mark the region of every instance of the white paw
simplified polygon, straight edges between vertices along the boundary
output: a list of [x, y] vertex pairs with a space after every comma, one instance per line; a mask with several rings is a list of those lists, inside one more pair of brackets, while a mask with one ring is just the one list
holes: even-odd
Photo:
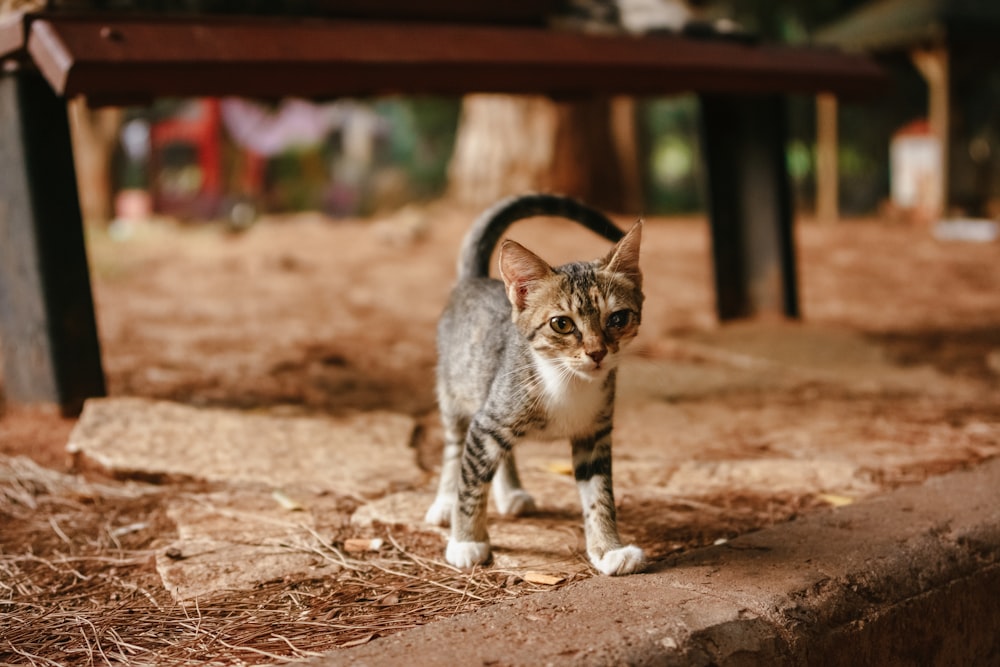
[[429, 524], [439, 526], [449, 526], [451, 521], [454, 499], [446, 497], [437, 497], [425, 514], [424, 521]]
[[457, 542], [453, 540], [449, 540], [446, 551], [446, 560], [452, 565], [461, 569], [470, 569], [476, 565], [485, 564], [489, 559], [491, 551], [489, 542], [479, 542], [465, 541]]
[[535, 502], [531, 495], [522, 489], [515, 489], [508, 494], [501, 500], [498, 494], [496, 502], [499, 513], [504, 516], [521, 516], [535, 511], [536, 507]]
[[632, 574], [641, 570], [645, 564], [645, 558], [642, 550], [634, 545], [630, 545], [607, 551], [601, 558], [591, 557], [592, 564], [604, 575], [615, 576]]

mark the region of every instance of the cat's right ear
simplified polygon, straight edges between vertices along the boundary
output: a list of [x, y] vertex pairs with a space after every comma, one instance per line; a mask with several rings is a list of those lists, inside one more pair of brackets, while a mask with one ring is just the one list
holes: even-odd
[[629, 277], [637, 288], [641, 290], [642, 282], [642, 274], [639, 265], [639, 250], [644, 219], [640, 218], [615, 246], [604, 260], [604, 267]]
[[506, 239], [501, 246], [498, 261], [500, 274], [505, 284], [508, 298], [514, 307], [519, 311], [524, 308], [527, 298], [535, 284], [549, 275], [553, 272], [552, 268], [542, 259], [516, 242]]

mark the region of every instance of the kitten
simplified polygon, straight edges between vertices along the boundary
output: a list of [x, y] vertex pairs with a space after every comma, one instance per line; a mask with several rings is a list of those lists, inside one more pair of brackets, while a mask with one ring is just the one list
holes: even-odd
[[[452, 526], [445, 557], [451, 564], [465, 569], [490, 560], [490, 546], [486, 523], [486, 505], [490, 482], [500, 514], [517, 516], [534, 510], [534, 500], [521, 486], [514, 460], [513, 445], [524, 437], [569, 438], [572, 444], [573, 466], [583, 509], [587, 551], [593, 566], [606, 575], [636, 573], [644, 564], [643, 552], [635, 545], [623, 546], [617, 531], [611, 472], [611, 438], [616, 372], [622, 348], [635, 337], [640, 321], [643, 298], [638, 260], [642, 224], [640, 220], [624, 235], [605, 216], [574, 200], [552, 195], [527, 195], [502, 201], [482, 215], [467, 234], [459, 258], [457, 283], [438, 325], [438, 399], [445, 432], [444, 457], [438, 493], [425, 518], [428, 523]], [[504, 240], [499, 255], [500, 281], [488, 278], [491, 252], [504, 231], [517, 220], [537, 215], [562, 216], [576, 221], [617, 243], [602, 260], [572, 263], [554, 268], [515, 241]]]

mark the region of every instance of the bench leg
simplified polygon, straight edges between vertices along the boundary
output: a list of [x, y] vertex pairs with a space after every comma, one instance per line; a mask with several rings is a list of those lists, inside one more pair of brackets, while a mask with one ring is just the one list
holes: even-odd
[[701, 99], [702, 144], [707, 166], [707, 181], [718, 318], [724, 320], [772, 315], [799, 317], [791, 196], [784, 151], [787, 132], [786, 112], [783, 98], [776, 96], [703, 95]]
[[65, 101], [57, 97], [40, 75], [27, 69], [0, 74], [0, 162], [3, 172], [0, 182], [0, 343], [3, 355], [3, 384], [7, 400], [12, 403], [56, 403], [66, 415], [78, 414], [86, 398], [105, 395], [105, 389], [75, 175]]

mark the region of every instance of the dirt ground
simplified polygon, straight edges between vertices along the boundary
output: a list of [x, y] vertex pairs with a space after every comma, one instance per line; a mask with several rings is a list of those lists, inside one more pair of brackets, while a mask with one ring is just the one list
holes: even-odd
[[[122, 240], [113, 240], [105, 230], [90, 229], [88, 244], [109, 395], [169, 399], [189, 404], [247, 408], [282, 406], [321, 412], [382, 408], [423, 416], [433, 412], [434, 326], [452, 281], [457, 244], [475, 212], [437, 204], [374, 221], [332, 221], [312, 214], [266, 219], [246, 234], [231, 234], [216, 226], [181, 227], [165, 222], [134, 225]], [[797, 236], [803, 321], [809, 325], [857, 331], [884, 347], [887, 356], [902, 365], [930, 365], [945, 374], [979, 381], [987, 392], [1000, 385], [1000, 245], [938, 242], [924, 230], [867, 219], [826, 226], [799, 221]], [[647, 296], [642, 332], [633, 349], [640, 357], [662, 354], [664, 341], [701, 340], [723, 330], [714, 317], [707, 224], [701, 219], [654, 219], [649, 222], [642, 247]], [[7, 404], [0, 426], [0, 454], [24, 454], [58, 470], [69, 465], [62, 447], [74, 421], [57, 418], [52, 409], [25, 409]], [[604, 242], [561, 221], [538, 221], [516, 225], [514, 235], [554, 264], [604, 252]], [[768, 337], [760, 335], [754, 351], [767, 355]]]
[[[650, 361], [680, 361], [737, 368], [752, 380], [663, 395], [692, 419], [691, 435], [676, 437], [700, 461], [755, 460], [787, 447], [774, 433], [794, 429], [794, 442], [822, 442], [852, 457], [851, 443], [864, 442], [872, 488], [887, 489], [991, 458], [1000, 451], [1000, 245], [937, 241], [926, 230], [870, 219], [823, 226], [805, 220], [796, 227], [803, 323], [720, 326], [714, 318], [707, 223], [696, 218], [648, 220], [642, 254], [647, 298], [642, 329], [633, 356]], [[439, 451], [433, 396], [434, 326], [450, 286], [458, 243], [474, 213], [440, 202], [373, 221], [334, 221], [310, 214], [266, 219], [239, 235], [213, 225], [180, 227], [165, 221], [135, 225], [114, 235], [92, 228], [87, 239], [110, 395], [148, 397], [195, 405], [306, 415], [377, 409], [412, 414], [423, 426], [414, 459], [432, 471]], [[73, 664], [101, 661], [101, 642], [75, 630], [87, 607], [111, 605], [125, 615], [144, 609], [151, 623], [191, 623], [191, 611], [176, 607], [156, 588], [150, 558], [175, 528], [162, 511], [164, 497], [191, 489], [137, 486], [87, 470], [84, 478], [51, 474], [79, 472], [82, 463], [64, 451], [74, 422], [49, 409], [6, 405], [0, 423], [0, 456], [26, 456], [43, 467], [36, 470], [17, 458], [0, 481], [4, 527], [0, 534], [0, 565], [11, 584], [0, 584], [0, 661], [39, 662], [70, 645]], [[119, 657], [156, 655], [161, 663], [206, 655], [222, 663], [272, 661], [356, 643], [509, 595], [531, 594], [538, 585], [506, 573], [455, 574], [437, 562], [439, 542], [416, 533], [381, 552], [394, 566], [360, 556], [342, 559], [332, 580], [264, 582], [252, 595], [216, 601], [217, 615], [204, 608], [191, 638], [166, 643], [134, 637], [111, 642]], [[722, 486], [700, 495], [686, 520], [673, 522], [667, 542], [662, 508], [634, 504], [623, 512], [626, 529], [658, 558], [813, 511], [825, 511], [839, 499], [777, 489], [771, 494], [730, 493]], [[605, 242], [558, 220], [517, 224], [510, 234], [553, 263], [603, 255]], [[823, 372], [796, 383], [753, 381], [780, 362], [783, 368]], [[335, 625], [342, 618], [343, 632], [320, 641], [299, 639], [321, 622]], [[355, 535], [347, 524], [329, 528], [340, 548]], [[285, 643], [263, 643], [267, 625], [281, 625]], [[64, 638], [39, 640], [39, 632], [65, 622]], [[936, 442], [932, 456], [914, 457], [913, 450]], [[886, 368], [902, 373], [900, 384], [886, 383]], [[433, 596], [411, 582], [434, 579]], [[28, 508], [50, 509], [41, 524]], [[860, 358], [843, 340], [864, 343]], [[661, 428], [676, 431], [678, 422], [667, 420]], [[712, 433], [711, 442], [696, 441], [699, 433]], [[932, 387], [907, 388], [924, 378]], [[814, 380], [849, 375], [849, 381]], [[354, 502], [343, 499], [345, 516]]]

